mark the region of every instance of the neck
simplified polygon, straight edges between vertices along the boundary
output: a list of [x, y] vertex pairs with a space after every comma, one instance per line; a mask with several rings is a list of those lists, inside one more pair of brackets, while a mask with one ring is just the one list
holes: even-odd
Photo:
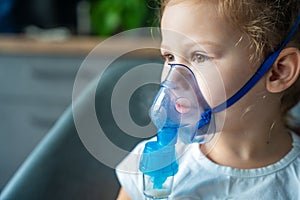
[[263, 167], [274, 163], [278, 161], [288, 153], [291, 149], [292, 141], [278, 113], [264, 120], [257, 120], [257, 115], [251, 119], [247, 117], [247, 121], [239, 119], [239, 122], [235, 121], [235, 126], [226, 127], [227, 123], [225, 121], [225, 126], [223, 127], [222, 132], [217, 133], [217, 134], [211, 142], [201, 146], [201, 151], [210, 159], [218, 164], [238, 168], [246, 169]]

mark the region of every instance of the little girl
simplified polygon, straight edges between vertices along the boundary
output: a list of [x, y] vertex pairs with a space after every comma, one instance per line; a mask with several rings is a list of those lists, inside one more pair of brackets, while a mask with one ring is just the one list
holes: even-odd
[[[217, 129], [216, 135], [210, 142], [203, 144], [192, 143], [179, 159], [179, 170], [175, 177], [170, 199], [300, 199], [300, 148], [299, 127], [292, 126], [287, 119], [288, 111], [298, 103], [300, 96], [300, 32], [296, 25], [296, 32], [280, 52], [272, 66], [256, 84], [253, 88], [240, 99], [229, 107], [215, 114]], [[201, 73], [209, 80], [214, 80], [206, 67], [213, 63], [216, 67], [224, 85], [224, 92], [226, 97], [231, 97], [249, 80], [271, 53], [277, 50], [295, 26], [296, 20], [300, 12], [300, 4], [299, 0], [191, 0], [167, 0], [162, 2], [162, 17], [161, 21], [162, 37], [161, 51], [165, 61], [164, 77], [170, 63], [182, 64], [188, 66], [195, 75], [201, 89]], [[117, 168], [117, 174], [122, 187], [118, 196], [119, 200], [129, 199], [136, 200], [144, 199], [141, 173], [126, 172]], [[201, 90], [206, 99], [214, 99], [207, 102], [214, 107], [223, 101], [213, 97], [219, 89], [209, 84], [207, 87], [212, 91]], [[138, 159], [133, 163], [129, 156], [119, 165], [139, 165]], [[141, 143], [132, 151], [136, 154], [142, 154], [145, 143]], [[172, 37], [171, 32], [182, 35], [197, 44], [189, 44], [184, 38]]]

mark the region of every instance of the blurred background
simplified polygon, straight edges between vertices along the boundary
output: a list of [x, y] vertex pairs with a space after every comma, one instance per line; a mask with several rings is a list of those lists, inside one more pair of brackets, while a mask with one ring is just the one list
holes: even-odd
[[72, 35], [93, 35], [108, 36], [124, 30], [130, 29], [143, 26], [153, 26], [157, 25], [157, 21], [155, 17], [156, 13], [154, 10], [156, 10], [155, 0], [100, 0], [66, 0], [62, 2], [58, 0], [28, 0], [24, 1], [20, 0], [0, 0], [0, 33], [25, 33], [30, 32], [33, 27], [37, 29], [45, 30], [49, 29], [60, 28]]
[[[71, 102], [73, 84], [77, 71], [85, 57], [96, 45], [106, 38], [122, 31], [139, 27], [150, 26], [157, 26], [157, 4], [155, 0], [28, 0], [0, 0], [0, 128], [0, 192], [30, 153], [47, 133]], [[147, 59], [146, 55], [138, 57], [134, 55], [123, 61], [128, 63], [137, 59]], [[106, 54], [99, 56], [99, 64], [110, 56]], [[118, 44], [110, 49], [111, 51], [118, 50]], [[89, 80], [89, 73], [85, 77]]]

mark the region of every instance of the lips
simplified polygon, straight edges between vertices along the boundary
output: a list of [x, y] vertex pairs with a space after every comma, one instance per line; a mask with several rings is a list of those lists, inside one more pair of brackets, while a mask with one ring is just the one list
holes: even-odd
[[188, 113], [191, 109], [191, 105], [190, 101], [186, 98], [178, 98], [175, 103], [175, 107], [178, 112], [182, 114], [184, 114]]

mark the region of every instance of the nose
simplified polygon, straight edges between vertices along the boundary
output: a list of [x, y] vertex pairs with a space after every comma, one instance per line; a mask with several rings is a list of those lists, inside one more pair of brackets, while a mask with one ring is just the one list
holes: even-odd
[[176, 56], [176, 63], [182, 64], [186, 66], [190, 66], [190, 62], [189, 64], [188, 60], [181, 56]]
[[161, 82], [165, 80], [167, 75], [168, 75], [168, 73], [170, 70], [170, 65], [168, 64], [173, 63], [175, 63], [182, 64], [186, 66], [190, 66], [190, 63], [185, 58], [181, 56], [175, 55], [175, 59], [174, 61], [169, 63], [167, 62], [165, 62], [162, 72], [161, 77]]
[[170, 64], [176, 63], [177, 64], [182, 64], [188, 67], [189, 65], [188, 66], [187, 62], [179, 62], [175, 61], [177, 62], [165, 63], [161, 74], [161, 82], [163, 82], [166, 78], [168, 74], [169, 73], [171, 68]]

